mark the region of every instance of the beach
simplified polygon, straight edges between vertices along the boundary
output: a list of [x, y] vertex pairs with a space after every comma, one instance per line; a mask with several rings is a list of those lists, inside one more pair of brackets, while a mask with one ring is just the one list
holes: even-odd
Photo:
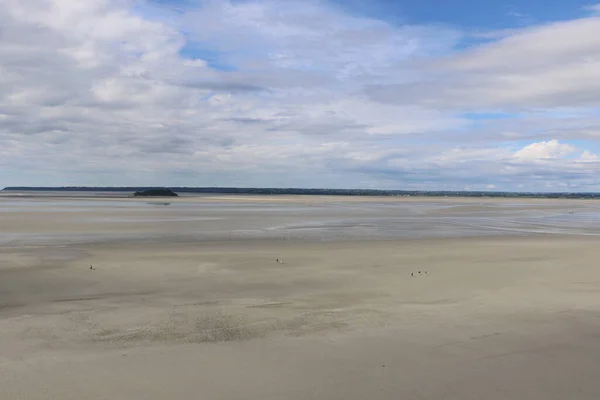
[[597, 265], [600, 236], [600, 205], [597, 201], [532, 199], [390, 198], [361, 198], [314, 196], [186, 196], [174, 199], [44, 195], [0, 195], [0, 398], [5, 399], [334, 399], [600, 399], [600, 335], [600, 270]]

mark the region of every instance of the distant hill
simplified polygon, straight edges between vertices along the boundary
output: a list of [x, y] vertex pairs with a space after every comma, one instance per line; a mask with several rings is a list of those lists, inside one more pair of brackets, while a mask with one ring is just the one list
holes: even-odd
[[[565, 193], [561, 192], [553, 193], [517, 192], [459, 191], [429, 191], [395, 190], [359, 189], [318, 189], [288, 188], [237, 188], [215, 187], [168, 187], [170, 191], [178, 193], [228, 194], [280, 195], [323, 195], [346, 196], [411, 196], [434, 197], [494, 197], [517, 198], [560, 198], [583, 199], [600, 199], [600, 193]], [[161, 190], [165, 188], [157, 187], [78, 187], [6, 187], [2, 191], [39, 191], [92, 192], [138, 192], [152, 190]]]

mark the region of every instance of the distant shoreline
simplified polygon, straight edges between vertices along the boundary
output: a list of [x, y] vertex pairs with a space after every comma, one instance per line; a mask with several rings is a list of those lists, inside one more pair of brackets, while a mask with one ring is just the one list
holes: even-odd
[[[591, 193], [579, 192], [574, 193], [564, 192], [545, 193], [527, 192], [502, 192], [480, 191], [433, 191], [399, 190], [355, 189], [313, 189], [291, 188], [246, 188], [224, 187], [166, 187], [176, 193], [220, 194], [263, 195], [285, 195], [348, 196], [409, 197], [485, 197], [508, 198], [546, 198], [583, 199], [595, 199], [600, 198], [600, 193]], [[62, 192], [133, 192], [145, 190], [157, 189], [163, 187], [38, 187], [13, 186], [6, 187], [1, 191], [41, 192], [39, 191]]]

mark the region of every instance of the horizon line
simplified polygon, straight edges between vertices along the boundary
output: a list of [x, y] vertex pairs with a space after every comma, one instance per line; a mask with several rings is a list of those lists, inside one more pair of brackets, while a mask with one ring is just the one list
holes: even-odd
[[[587, 195], [598, 195], [600, 192], [582, 191], [565, 191], [543, 192], [511, 191], [489, 190], [453, 190], [447, 189], [443, 190], [429, 189], [377, 189], [355, 188], [324, 188], [292, 187], [246, 187], [224, 186], [109, 186], [82, 186], [71, 185], [67, 186], [7, 186], [0, 190], [5, 191], [69, 191], [70, 188], [74, 191], [122, 191], [141, 190], [165, 188], [187, 192], [201, 191], [205, 193], [223, 193], [223, 191], [235, 191], [239, 193], [243, 193], [243, 191], [273, 191], [277, 192], [292, 191], [305, 191], [310, 192], [321, 191], [325, 191], [341, 193], [346, 192], [382, 193], [399, 194], [410, 194], [415, 193], [424, 194], [428, 193], [432, 194], [436, 193], [443, 194], [485, 194], [490, 195], [494, 194], [551, 195], [570, 195], [574, 194]], [[279, 193], [282, 194], [302, 194], [300, 193]]]

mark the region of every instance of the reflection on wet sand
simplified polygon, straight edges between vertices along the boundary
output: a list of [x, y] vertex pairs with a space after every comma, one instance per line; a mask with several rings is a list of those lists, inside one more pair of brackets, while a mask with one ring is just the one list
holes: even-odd
[[3, 219], [3, 228], [0, 234], [0, 244], [23, 245], [83, 243], [121, 241], [159, 241], [163, 239], [178, 242], [205, 240], [255, 239], [356, 240], [451, 237], [514, 234], [565, 234], [600, 235], [600, 205], [591, 201], [555, 200], [514, 200], [492, 199], [475, 201], [471, 199], [428, 199], [408, 198], [386, 199], [374, 198], [350, 200], [338, 197], [277, 197], [275, 202], [267, 196], [256, 196], [250, 200], [234, 196], [230, 198], [196, 197], [189, 196], [169, 203], [169, 208], [162, 203], [124, 199], [82, 199], [26, 198], [16, 200], [12, 197], [0, 198], [0, 214]]

